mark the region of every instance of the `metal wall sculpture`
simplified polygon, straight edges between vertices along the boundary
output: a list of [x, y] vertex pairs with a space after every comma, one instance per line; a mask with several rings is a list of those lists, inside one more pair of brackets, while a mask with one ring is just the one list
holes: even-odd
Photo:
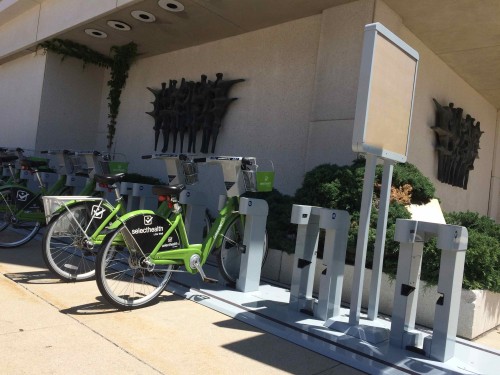
[[436, 134], [437, 139], [438, 163], [438, 181], [466, 189], [468, 184], [470, 170], [474, 169], [474, 161], [478, 158], [479, 142], [481, 136], [483, 132], [480, 129], [480, 122], [476, 123], [474, 118], [467, 114], [464, 120], [462, 108], [455, 108], [453, 102], [446, 106], [441, 106], [434, 98], [433, 100], [437, 108], [436, 117], [436, 125], [432, 127]]
[[187, 152], [196, 153], [196, 140], [198, 132], [202, 129], [202, 144], [199, 152], [209, 153], [209, 146], [211, 141], [211, 152], [214, 153], [217, 139], [223, 118], [230, 104], [238, 98], [228, 98], [228, 93], [233, 85], [245, 79], [223, 80], [223, 73], [216, 73], [216, 81], [207, 80], [207, 75], [202, 75], [200, 82], [186, 81], [183, 77], [178, 88], [176, 80], [170, 80], [168, 87], [165, 82], [161, 84], [161, 89], [146, 88], [155, 95], [153, 111], [147, 113], [154, 118], [155, 141], [154, 146], [156, 152], [161, 133], [163, 140], [162, 152], [167, 152], [170, 138], [172, 138], [172, 152], [176, 152], [178, 138], [180, 142], [180, 152], [183, 152], [185, 135], [188, 134], [188, 143]]

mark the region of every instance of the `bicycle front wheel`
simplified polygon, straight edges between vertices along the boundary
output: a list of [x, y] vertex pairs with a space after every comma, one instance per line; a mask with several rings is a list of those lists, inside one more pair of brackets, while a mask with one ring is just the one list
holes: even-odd
[[[216, 252], [219, 271], [228, 284], [230, 286], [234, 287], [239, 276], [241, 260], [241, 255], [244, 247], [243, 242], [244, 232], [244, 228], [242, 220], [240, 216], [235, 216], [223, 234], [223, 240], [221, 246]], [[268, 249], [268, 237], [266, 229], [264, 239], [262, 265], [263, 265], [267, 257]]]
[[[42, 244], [42, 255], [45, 263], [49, 270], [65, 281], [81, 281], [91, 279], [95, 274], [96, 251], [99, 249], [94, 247], [95, 244], [86, 236], [91, 236], [97, 229], [100, 223], [97, 219], [93, 219], [91, 210], [91, 206], [85, 203], [80, 203], [66, 209], [53, 220], [46, 229]], [[104, 217], [110, 216], [111, 210], [105, 206], [100, 206], [101, 210], [100, 215]]]
[[6, 187], [0, 188], [0, 248], [10, 248], [20, 246], [28, 242], [35, 237], [41, 227], [41, 223], [44, 219], [44, 213], [43, 204], [39, 198], [32, 200], [28, 197], [26, 203], [16, 201], [16, 196], [27, 197], [29, 193], [21, 189]]
[[105, 299], [113, 306], [119, 309], [132, 309], [152, 305], [165, 288], [172, 275], [172, 266], [156, 266], [152, 267], [147, 265], [147, 255], [135, 249], [130, 249], [122, 239], [128, 235], [125, 225], [121, 225], [117, 230], [107, 235], [97, 256], [96, 271], [96, 279], [99, 290]]

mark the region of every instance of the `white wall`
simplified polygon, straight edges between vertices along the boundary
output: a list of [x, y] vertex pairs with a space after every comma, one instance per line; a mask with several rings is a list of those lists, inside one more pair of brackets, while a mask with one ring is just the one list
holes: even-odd
[[500, 222], [500, 110], [497, 114], [497, 124], [495, 140], [495, 151], [493, 165], [493, 170], [492, 174], [490, 195], [489, 216], [498, 222]]
[[309, 132], [305, 170], [310, 170], [318, 165], [326, 163], [333, 163], [341, 165], [350, 164], [357, 156], [352, 150], [352, 131], [354, 120], [364, 27], [373, 20], [373, 0], [360, 0], [355, 2], [329, 9], [323, 12], [315, 81], [313, 102], [311, 108]]
[[[132, 169], [138, 169], [147, 174], [164, 175], [163, 169], [158, 172], [159, 162], [140, 161], [139, 155], [153, 152], [154, 141], [153, 118], [144, 113], [152, 110], [153, 95], [145, 87], [160, 88], [161, 83], [174, 79], [180, 81], [183, 76], [189, 80], [199, 81], [201, 74], [207, 74], [210, 80], [215, 80], [215, 73], [223, 72], [225, 79], [245, 78], [245, 82], [234, 85], [229, 95], [240, 99], [232, 103], [224, 120], [217, 143], [216, 154], [254, 156], [274, 160], [277, 174], [276, 187], [284, 193], [293, 193], [302, 181], [304, 170], [309, 127], [310, 111], [313, 93], [321, 22], [321, 16], [314, 16], [207, 44], [140, 60], [132, 67], [122, 99], [116, 139], [117, 151], [128, 154]], [[103, 112], [101, 116], [101, 131], [106, 123]], [[202, 144], [198, 141], [197, 148]]]
[[84, 68], [82, 61], [74, 58], [65, 58], [63, 62], [60, 55], [48, 53], [44, 79], [37, 138], [36, 145], [37, 149], [60, 148], [87, 150], [95, 147], [100, 111], [101, 97], [107, 96], [107, 91], [103, 92], [104, 69], [88, 64]]
[[10, 21], [0, 25], [0, 58], [2, 57], [24, 49], [28, 46], [36, 42], [37, 38], [37, 30], [39, 18], [40, 5], [36, 5]]
[[[497, 114], [496, 109], [460, 78], [406, 28], [399, 17], [381, 1], [361, 0], [326, 10], [321, 16], [314, 16], [207, 44], [140, 60], [133, 66], [122, 100], [116, 140], [116, 150], [128, 155], [132, 170], [161, 177], [165, 173], [162, 164], [138, 160], [140, 155], [153, 152], [153, 119], [144, 113], [152, 109], [153, 96], [145, 87], [160, 88], [160, 83], [175, 79], [199, 80], [200, 74], [207, 74], [213, 81], [216, 72], [223, 72], [226, 79], [245, 78], [246, 82], [234, 85], [230, 96], [240, 98], [232, 104], [225, 119], [217, 144], [216, 154], [249, 155], [273, 159], [277, 173], [275, 187], [284, 193], [293, 194], [300, 185], [305, 172], [322, 163], [349, 164], [357, 155], [351, 151], [352, 130], [364, 24], [380, 21], [420, 53], [420, 61], [408, 160], [419, 168], [435, 185], [444, 210], [473, 210], [487, 215]], [[437, 179], [437, 160], [434, 131], [430, 127], [434, 125], [435, 111], [432, 97], [444, 105], [451, 101], [481, 122], [482, 135], [480, 156], [470, 174], [469, 188], [465, 190], [440, 183]], [[101, 111], [100, 141], [105, 146], [106, 122], [106, 111]]]
[[[284, 193], [293, 194], [300, 185], [305, 172], [322, 163], [348, 164], [357, 155], [350, 150], [363, 27], [367, 23], [379, 20], [420, 53], [420, 60], [408, 161], [416, 165], [435, 185], [444, 210], [473, 210], [487, 215], [493, 166], [496, 132], [497, 110], [460, 78], [405, 27], [400, 17], [379, 0], [360, 0], [326, 10], [322, 14], [198, 46], [139, 60], [133, 65], [122, 98], [115, 142], [117, 152], [126, 154], [131, 164], [131, 170], [159, 177], [166, 176], [162, 163], [141, 160], [140, 155], [153, 152], [153, 119], [144, 113], [152, 109], [153, 96], [145, 87], [160, 88], [161, 82], [183, 78], [198, 81], [202, 73], [214, 81], [216, 72], [223, 72], [226, 79], [246, 78], [245, 82], [235, 85], [229, 96], [240, 98], [229, 107], [217, 144], [216, 154], [257, 156], [274, 160], [277, 176], [275, 186]], [[38, 122], [36, 113], [43, 95], [38, 146], [60, 143], [70, 144], [75, 135], [65, 135], [58, 129], [76, 129], [80, 145], [95, 142], [95, 148], [105, 149], [107, 141], [107, 72], [104, 76], [90, 68], [83, 70], [69, 59], [61, 64], [49, 57], [43, 94], [41, 90], [44, 57], [31, 55], [0, 66], [2, 106], [6, 114], [1, 117], [27, 126], [6, 133], [18, 143], [25, 133], [32, 133]], [[435, 150], [434, 120], [435, 110], [432, 97], [444, 104], [453, 102], [481, 122], [482, 135], [480, 154], [471, 173], [467, 191], [437, 182], [437, 156]], [[32, 103], [28, 112], [25, 108], [26, 96]], [[94, 132], [96, 138], [86, 137]], [[43, 2], [48, 5], [56, 0]]]
[[0, 146], [9, 147], [20, 147], [34, 150], [39, 117], [40, 103], [42, 95], [42, 89], [46, 59], [44, 55], [31, 54], [1, 65], [0, 66], [0, 122], [1, 134]]

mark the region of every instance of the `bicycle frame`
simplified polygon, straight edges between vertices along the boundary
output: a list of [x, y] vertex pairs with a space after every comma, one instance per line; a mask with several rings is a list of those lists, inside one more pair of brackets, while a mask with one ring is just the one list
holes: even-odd
[[[202, 244], [190, 244], [189, 241], [181, 212], [173, 213], [173, 220], [163, 217], [167, 222], [169, 226], [167, 230], [157, 242], [148, 256], [148, 260], [155, 265], [184, 265], [188, 272], [194, 274], [199, 271], [191, 264], [191, 259], [194, 254], [200, 256], [200, 264], [203, 265], [214, 248], [220, 247], [223, 239], [221, 235], [231, 221], [232, 218], [241, 215], [237, 212], [239, 204], [238, 197], [230, 197], [226, 202], [208, 233]], [[127, 214], [120, 218], [109, 227], [110, 231], [117, 230], [122, 223], [127, 229], [123, 236], [115, 241], [115, 245], [134, 245], [127, 247], [136, 249], [144, 254], [149, 252], [150, 248], [144, 251], [126, 224], [129, 219], [146, 215], [154, 215], [155, 213], [149, 210], [139, 210]], [[162, 246], [174, 235], [177, 235], [184, 247], [176, 249], [165, 250], [161, 250]]]
[[[30, 212], [29, 207], [40, 200], [41, 196], [46, 195], [55, 194], [62, 191], [65, 186], [66, 176], [62, 175], [58, 179], [54, 185], [47, 191], [42, 185], [40, 192], [36, 193], [22, 185], [14, 184], [2, 185], [2, 189], [6, 190], [9, 189], [16, 194], [10, 205], [5, 196], [0, 191], [0, 196], [6, 205], [6, 209], [10, 211], [11, 214], [21, 220], [30, 221], [37, 221], [41, 223], [45, 223], [45, 217], [44, 212]], [[25, 201], [18, 199], [19, 193], [24, 196], [29, 198]]]
[[[126, 214], [126, 206], [123, 200], [120, 199], [115, 206], [114, 206], [106, 200], [101, 200], [99, 206], [104, 205], [110, 212], [102, 221], [96, 229], [90, 234], [86, 233], [97, 217], [93, 215], [87, 224], [86, 228], [82, 228], [76, 219], [76, 218], [71, 215], [74, 222], [79, 228], [86, 239], [95, 245], [100, 245], [103, 241], [107, 233], [103, 230], [114, 220], [120, 220], [120, 217], [125, 218], [130, 216]], [[71, 213], [70, 208], [85, 202], [81, 200], [75, 199], [63, 204], [63, 206], [56, 210], [51, 219], [49, 224], [58, 219], [59, 215], [65, 212]], [[158, 208], [155, 213], [162, 216], [167, 216], [169, 211], [167, 203], [162, 203]], [[92, 200], [86, 201], [90, 203], [97, 201], [97, 198], [95, 201]]]

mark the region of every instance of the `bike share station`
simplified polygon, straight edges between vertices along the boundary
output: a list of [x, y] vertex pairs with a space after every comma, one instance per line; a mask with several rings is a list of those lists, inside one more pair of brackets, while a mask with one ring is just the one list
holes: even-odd
[[[247, 191], [257, 191], [257, 177], [258, 173], [275, 175], [273, 171], [257, 171], [256, 159], [252, 157], [228, 156], [203, 156], [186, 154], [182, 157], [178, 154], [158, 154], [143, 157], [162, 160], [165, 162], [170, 184], [183, 184], [187, 187], [180, 193], [179, 202], [185, 206], [185, 221], [186, 231], [191, 243], [203, 243], [204, 233], [209, 217], [214, 217], [219, 209], [223, 207], [228, 197], [240, 196]], [[267, 202], [261, 199], [241, 197], [239, 204], [239, 212], [245, 216], [244, 238], [243, 243], [246, 250], [241, 254], [240, 277], [235, 285], [238, 291], [245, 292], [255, 291], [259, 290], [261, 265], [262, 264], [265, 233], [268, 210]], [[212, 272], [206, 271], [211, 277], [219, 280], [219, 285], [225, 285], [222, 278]], [[268, 190], [272, 190], [272, 182], [265, 181], [260, 183], [265, 185]], [[242, 167], [244, 160], [251, 165]], [[177, 273], [174, 278], [180, 278]]]
[[[371, 374], [496, 374], [500, 361], [500, 353], [456, 337], [465, 257], [468, 239], [467, 229], [463, 227], [423, 221], [397, 219], [395, 238], [401, 245], [396, 276], [392, 317], [379, 316], [378, 309], [388, 210], [394, 162], [406, 162], [407, 157], [413, 101], [419, 56], [417, 52], [379, 23], [365, 26], [360, 77], [353, 133], [353, 150], [365, 154], [366, 162], [355, 262], [349, 308], [341, 306], [347, 239], [351, 217], [347, 211], [300, 205], [293, 205], [291, 223], [298, 225], [290, 290], [260, 280], [263, 242], [268, 209], [264, 200], [240, 198], [240, 212], [247, 215], [245, 227], [245, 251], [242, 255], [240, 276], [235, 289], [228, 289], [224, 283], [206, 284], [200, 278], [175, 274], [168, 286], [168, 290], [338, 361]], [[433, 330], [420, 328], [415, 325], [424, 242], [437, 236], [437, 246], [441, 251], [438, 287], [439, 298], [436, 302]], [[371, 283], [367, 310], [361, 308], [375, 170], [378, 160], [384, 165]], [[241, 158], [214, 157], [206, 159], [205, 166], [215, 163], [221, 168], [227, 194], [241, 194], [244, 190], [244, 176], [241, 170]], [[211, 199], [195, 188], [204, 184], [189, 185], [183, 201], [189, 206], [192, 193], [192, 208], [199, 216]], [[165, 159], [173, 182], [184, 182], [179, 158]], [[322, 264], [317, 264], [318, 241], [320, 230], [325, 232]], [[318, 294], [312, 295], [315, 267], [322, 267]], [[205, 272], [215, 278], [217, 269], [206, 266]], [[202, 174], [201, 163], [198, 173]]]

